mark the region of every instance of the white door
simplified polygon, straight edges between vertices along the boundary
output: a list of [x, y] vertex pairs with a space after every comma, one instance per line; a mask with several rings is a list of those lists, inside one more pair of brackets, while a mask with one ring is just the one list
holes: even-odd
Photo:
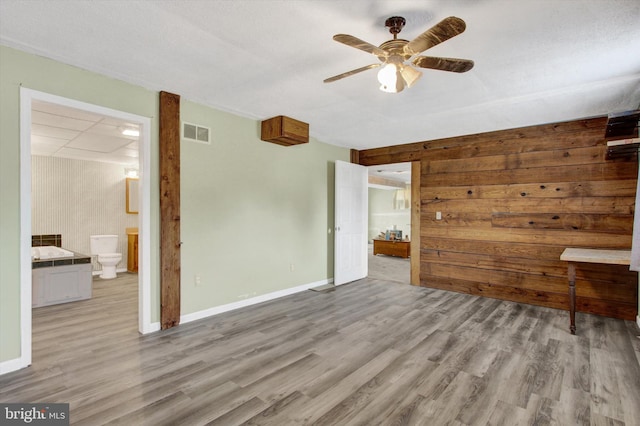
[[341, 161], [336, 161], [335, 168], [335, 239], [334, 262], [334, 285], [340, 285], [366, 277], [368, 273], [367, 256], [368, 190], [368, 173], [366, 167]]

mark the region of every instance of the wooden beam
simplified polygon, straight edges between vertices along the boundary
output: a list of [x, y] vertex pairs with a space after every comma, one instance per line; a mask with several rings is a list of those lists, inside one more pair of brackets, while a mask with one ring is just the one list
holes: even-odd
[[351, 149], [350, 152], [350, 162], [354, 164], [359, 164], [359, 151], [354, 149]]
[[411, 241], [410, 258], [410, 281], [412, 285], [420, 286], [420, 238], [421, 216], [421, 188], [420, 184], [421, 178], [421, 165], [420, 161], [413, 161], [411, 164], [411, 233], [410, 237]]
[[180, 209], [180, 96], [165, 92], [160, 92], [159, 105], [159, 154], [160, 176], [160, 254], [161, 276], [160, 288], [161, 296], [161, 328], [166, 329], [179, 325], [180, 313]]
[[368, 178], [368, 183], [373, 185], [377, 185], [391, 187], [400, 189], [404, 189], [406, 187], [405, 183], [398, 181], [378, 176], [374, 176], [370, 175]]

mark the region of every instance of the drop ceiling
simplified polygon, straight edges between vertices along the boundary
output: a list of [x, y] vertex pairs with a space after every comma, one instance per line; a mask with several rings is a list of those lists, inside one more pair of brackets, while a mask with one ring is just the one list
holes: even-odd
[[[257, 120], [283, 114], [310, 123], [310, 135], [323, 142], [358, 150], [594, 116], [638, 108], [640, 97], [640, 0], [556, 0], [358, 1], [278, 0], [191, 1], [1, 0], [0, 5], [0, 43], [155, 90], [163, 90], [179, 94], [184, 98]], [[333, 34], [347, 33], [376, 45], [392, 38], [383, 24], [387, 17], [401, 14], [407, 22], [400, 36], [409, 41], [447, 16], [458, 16], [467, 23], [465, 32], [427, 51], [429, 55], [473, 59], [475, 68], [463, 74], [426, 70], [416, 85], [395, 95], [379, 91], [375, 70], [370, 70], [326, 85], [324, 78], [377, 62], [377, 57], [332, 41]], [[123, 139], [116, 151], [130, 149]], [[78, 148], [71, 142], [64, 149]]]
[[101, 115], [64, 106], [40, 101], [32, 101], [31, 136], [31, 155], [48, 156], [121, 164], [138, 169], [139, 137], [124, 134], [125, 130], [140, 130], [136, 124]]

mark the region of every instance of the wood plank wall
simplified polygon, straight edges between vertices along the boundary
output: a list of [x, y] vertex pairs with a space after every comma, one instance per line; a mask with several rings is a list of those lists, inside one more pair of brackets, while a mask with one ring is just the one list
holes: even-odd
[[[568, 310], [567, 264], [558, 259], [565, 247], [630, 249], [638, 163], [636, 159], [605, 160], [606, 145], [604, 139], [606, 117], [537, 126], [359, 151], [359, 163], [366, 166], [411, 161], [421, 161], [420, 284], [425, 286]], [[637, 314], [637, 273], [628, 271], [627, 267], [589, 264], [577, 267], [577, 311], [633, 320]], [[435, 220], [437, 210], [442, 212], [442, 220]]]

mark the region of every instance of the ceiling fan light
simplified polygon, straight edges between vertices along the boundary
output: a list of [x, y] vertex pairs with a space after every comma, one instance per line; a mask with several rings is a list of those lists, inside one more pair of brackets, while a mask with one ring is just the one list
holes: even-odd
[[419, 80], [423, 73], [410, 66], [404, 66], [400, 72], [404, 81], [409, 88], [413, 86], [415, 82]]
[[391, 63], [387, 63], [378, 73], [378, 81], [381, 83], [380, 90], [389, 93], [396, 93], [402, 91], [404, 88], [404, 81], [400, 72], [399, 67], [395, 64]]

